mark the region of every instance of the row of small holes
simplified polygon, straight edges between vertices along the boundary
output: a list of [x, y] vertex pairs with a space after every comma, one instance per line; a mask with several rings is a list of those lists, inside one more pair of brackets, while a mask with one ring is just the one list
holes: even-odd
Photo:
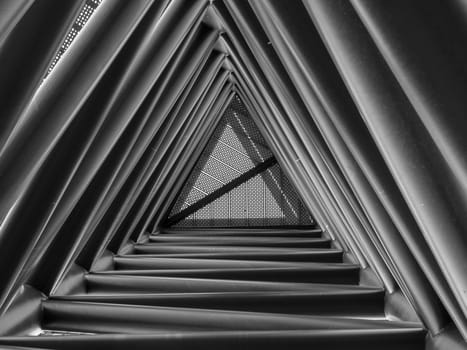
[[103, 0], [86, 0], [78, 16], [73, 24], [71, 29], [67, 34], [61, 46], [57, 52], [51, 64], [48, 69], [45, 77], [47, 77], [55, 67], [58, 62], [62, 56], [70, 46], [78, 34], [80, 32], [101, 2]]

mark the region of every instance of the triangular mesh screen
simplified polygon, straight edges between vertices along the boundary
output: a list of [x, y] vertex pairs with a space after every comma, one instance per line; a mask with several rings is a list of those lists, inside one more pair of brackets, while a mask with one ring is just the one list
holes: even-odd
[[[275, 161], [273, 154], [240, 99], [237, 95], [226, 110], [201, 156], [172, 207], [166, 224], [181, 227], [224, 227], [309, 225], [313, 223], [311, 216], [280, 167]], [[244, 182], [238, 183], [239, 179], [248, 175]]]

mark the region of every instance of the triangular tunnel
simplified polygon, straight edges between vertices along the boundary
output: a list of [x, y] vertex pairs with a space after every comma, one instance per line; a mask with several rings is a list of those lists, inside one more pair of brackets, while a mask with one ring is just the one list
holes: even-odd
[[467, 61], [465, 1], [273, 0], [148, 0], [124, 1], [0, 0], [0, 266], [0, 349], [100, 350], [105, 349], [237, 350], [242, 349], [467, 350], [467, 216], [466, 118]]
[[282, 170], [269, 146], [238, 95], [235, 95], [219, 122], [174, 203], [163, 226], [192, 227], [229, 227], [304, 226], [313, 224], [313, 219], [288, 178]]

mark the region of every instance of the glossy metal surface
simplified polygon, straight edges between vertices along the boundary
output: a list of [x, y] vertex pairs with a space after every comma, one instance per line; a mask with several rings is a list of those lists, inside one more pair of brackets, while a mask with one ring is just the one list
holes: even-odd
[[[462, 0], [395, 1], [385, 0], [133, 0], [104, 0], [53, 71], [42, 81], [56, 51], [81, 7], [80, 1], [30, 0], [0, 0], [0, 331], [0, 345], [58, 349], [155, 348], [251, 348], [446, 349], [467, 349], [467, 303], [466, 138], [466, 6]], [[199, 229], [184, 231], [160, 227], [231, 99], [239, 95], [283, 170], [318, 224], [317, 228], [227, 228], [206, 232]], [[76, 334], [31, 336], [43, 327]]]

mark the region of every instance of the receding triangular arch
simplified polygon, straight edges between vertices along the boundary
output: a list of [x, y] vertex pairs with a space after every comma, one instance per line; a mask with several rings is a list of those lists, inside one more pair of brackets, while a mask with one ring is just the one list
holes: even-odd
[[314, 221], [293, 186], [279, 165], [273, 153], [238, 95], [236, 95], [228, 106], [201, 155], [187, 179], [185, 184], [170, 209], [165, 225], [200, 227], [269, 226], [311, 225]]

